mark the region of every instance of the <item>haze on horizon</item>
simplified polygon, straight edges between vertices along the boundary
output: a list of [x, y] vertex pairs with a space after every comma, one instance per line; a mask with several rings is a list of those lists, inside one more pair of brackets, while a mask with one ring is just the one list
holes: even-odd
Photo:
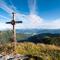
[[16, 12], [15, 17], [16, 22], [17, 20], [22, 21], [24, 22], [21, 24], [16, 24], [16, 29], [35, 29], [33, 28], [40, 29], [60, 29], [60, 0], [0, 0], [0, 30], [9, 29], [13, 28], [12, 27], [11, 25], [7, 25], [6, 23], [7, 21], [11, 21], [12, 19], [12, 14], [10, 13], [15, 12], [15, 14]]

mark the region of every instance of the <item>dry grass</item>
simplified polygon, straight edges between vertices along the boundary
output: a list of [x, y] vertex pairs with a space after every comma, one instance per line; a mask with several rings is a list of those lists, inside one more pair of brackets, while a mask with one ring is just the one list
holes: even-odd
[[[60, 47], [59, 46], [51, 45], [39, 44], [41, 43], [36, 44], [28, 42], [29, 43], [25, 42], [23, 43], [17, 43], [16, 52], [23, 55], [28, 55], [37, 56], [41, 58], [43, 59], [41, 60], [46, 60], [48, 56], [48, 60], [60, 60]], [[3, 48], [1, 49], [4, 49], [0, 51], [4, 51], [4, 50], [9, 53], [13, 50], [13, 47], [11, 47], [11, 44], [6, 44], [8, 45], [2, 46]]]

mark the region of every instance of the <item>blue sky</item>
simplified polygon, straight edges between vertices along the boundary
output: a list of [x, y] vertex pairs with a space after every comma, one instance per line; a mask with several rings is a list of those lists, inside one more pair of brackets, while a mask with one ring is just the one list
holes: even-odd
[[16, 24], [16, 28], [21, 29], [19, 28], [27, 29], [28, 27], [28, 29], [32, 28], [36, 28], [51, 29], [60, 29], [60, 0], [0, 0], [0, 30], [3, 29], [10, 29], [13, 27], [10, 25], [6, 25], [5, 22], [7, 21], [11, 21], [12, 17], [12, 14], [10, 13], [15, 12], [16, 13], [15, 16], [16, 21], [17, 20], [21, 20], [24, 22], [21, 24]]

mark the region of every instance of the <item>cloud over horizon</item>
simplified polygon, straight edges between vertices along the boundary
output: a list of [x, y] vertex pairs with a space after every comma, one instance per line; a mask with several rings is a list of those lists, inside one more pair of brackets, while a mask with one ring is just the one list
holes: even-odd
[[[16, 29], [34, 29], [32, 28], [41, 29], [60, 29], [60, 19], [58, 19], [51, 21], [53, 20], [49, 21], [46, 21], [42, 18], [41, 17], [34, 14], [28, 15], [21, 15], [23, 14], [19, 15], [21, 14], [17, 15], [18, 16], [18, 20], [22, 20], [24, 22], [21, 24], [16, 24]], [[0, 22], [0, 30], [3, 29], [12, 29], [12, 27], [9, 23], [8, 25], [3, 22]], [[17, 20], [17, 17], [16, 18]]]

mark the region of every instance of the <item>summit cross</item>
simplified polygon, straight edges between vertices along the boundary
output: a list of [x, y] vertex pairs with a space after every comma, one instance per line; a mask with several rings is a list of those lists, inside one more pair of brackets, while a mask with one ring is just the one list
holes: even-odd
[[15, 25], [17, 23], [22, 23], [22, 21], [15, 21], [14, 17], [15, 19], [15, 14], [16, 13], [12, 12], [12, 20], [10, 22], [6, 22], [6, 24], [11, 24], [13, 27], [13, 36], [14, 48], [14, 52], [16, 49], [16, 44], [17, 40], [16, 42], [16, 36]]

